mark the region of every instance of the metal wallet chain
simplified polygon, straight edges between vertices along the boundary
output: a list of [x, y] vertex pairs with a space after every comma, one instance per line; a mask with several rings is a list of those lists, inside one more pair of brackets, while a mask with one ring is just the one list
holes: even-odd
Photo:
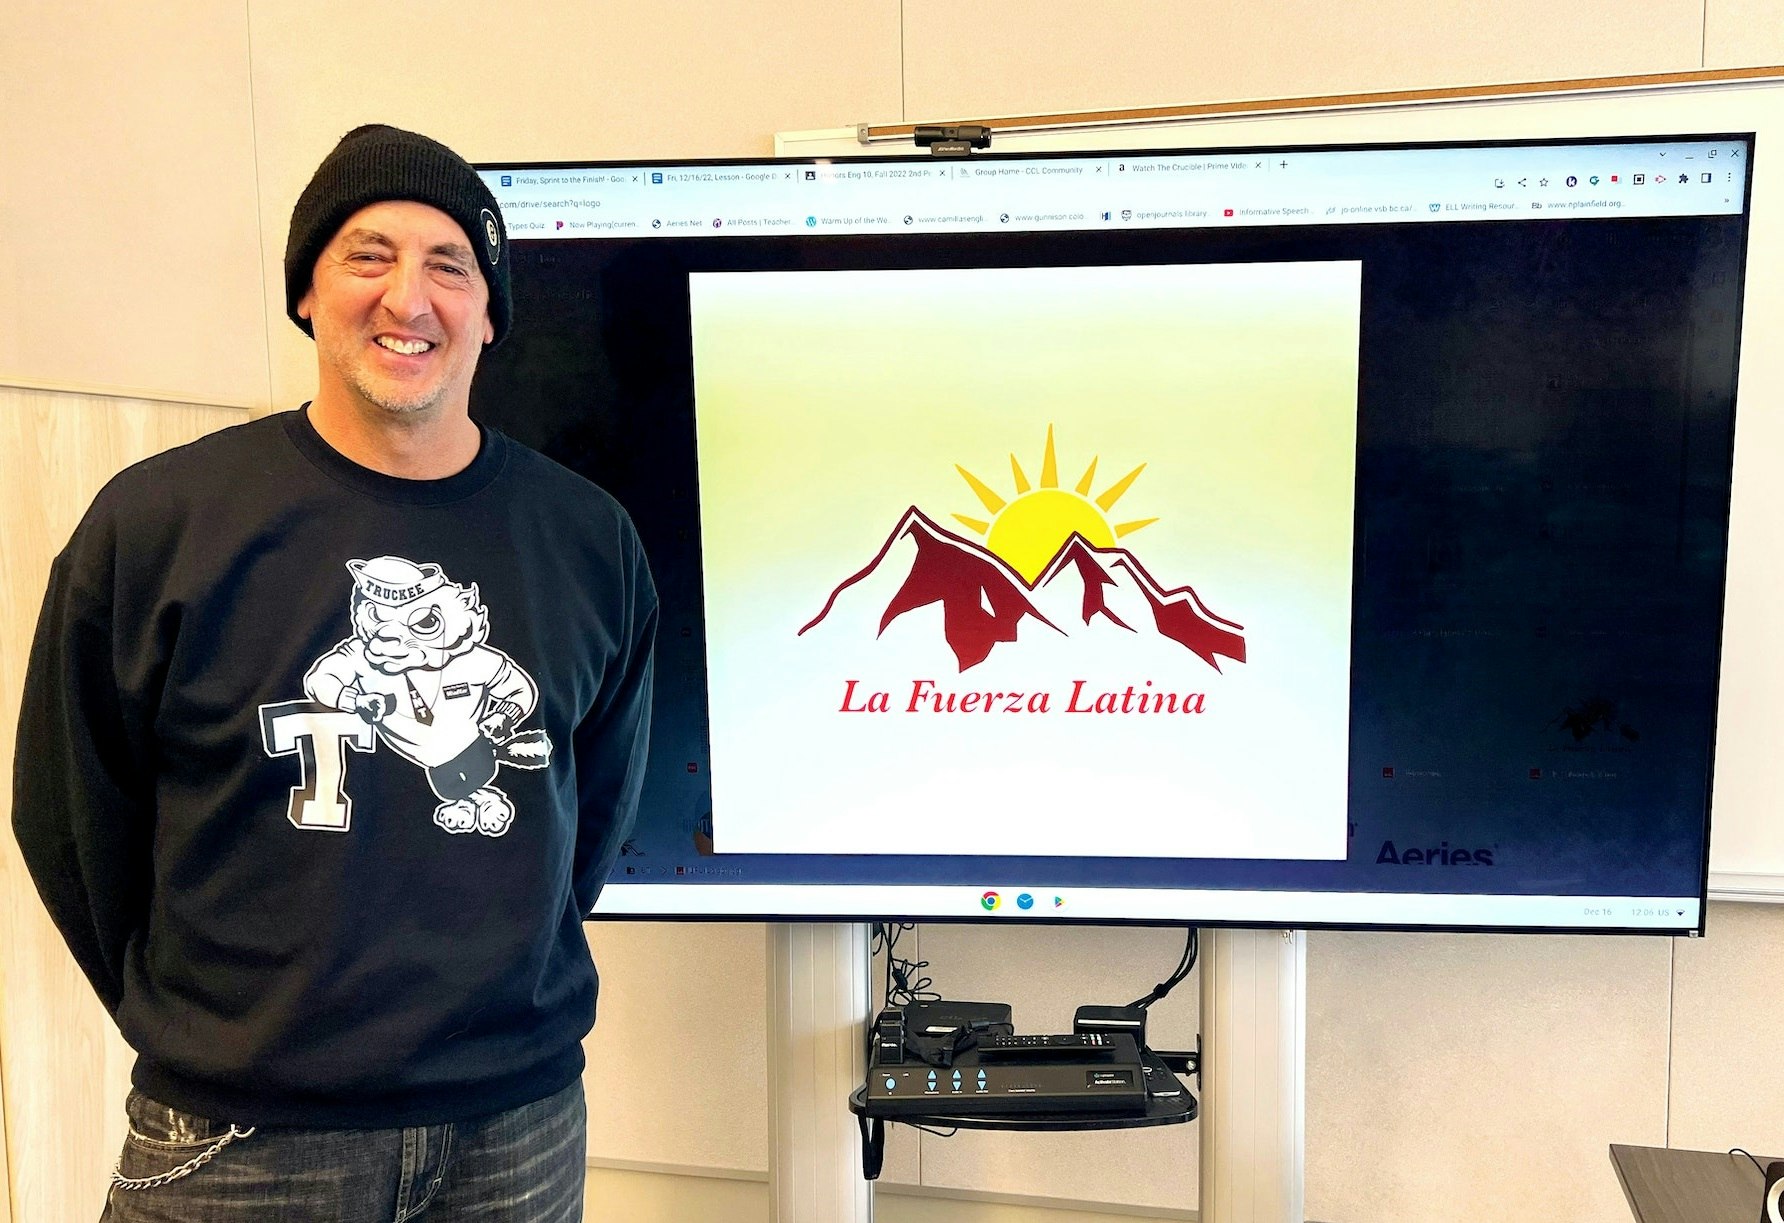
[[252, 1136], [258, 1127], [250, 1127], [243, 1131], [232, 1124], [228, 1132], [203, 1151], [186, 1162], [166, 1172], [149, 1177], [135, 1178], [125, 1178], [121, 1172], [122, 1154], [114, 1167], [110, 1178], [116, 1188], [127, 1190], [140, 1190], [154, 1188], [178, 1180], [191, 1174], [213, 1158], [234, 1141]]

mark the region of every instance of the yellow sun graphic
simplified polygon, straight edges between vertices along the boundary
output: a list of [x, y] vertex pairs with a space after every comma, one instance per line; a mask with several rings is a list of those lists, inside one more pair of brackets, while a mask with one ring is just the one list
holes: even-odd
[[956, 513], [952, 517], [986, 538], [986, 547], [1009, 564], [1031, 585], [1074, 532], [1098, 547], [1111, 547], [1116, 540], [1157, 521], [1154, 517], [1112, 524], [1105, 515], [1127, 491], [1144, 469], [1143, 463], [1093, 497], [1091, 493], [1098, 461], [1094, 456], [1073, 490], [1059, 485], [1053, 426], [1049, 423], [1038, 484], [1033, 486], [1014, 454], [1009, 456], [1015, 484], [1014, 496], [1006, 500], [981, 479], [958, 464], [956, 469], [992, 517], [987, 521]]

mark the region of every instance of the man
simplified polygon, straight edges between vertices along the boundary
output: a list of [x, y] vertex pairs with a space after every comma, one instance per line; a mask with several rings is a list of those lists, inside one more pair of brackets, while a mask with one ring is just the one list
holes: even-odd
[[127, 1110], [131, 1126], [107, 1203], [114, 1220], [579, 1220], [585, 1157], [581, 1040], [593, 1022], [597, 980], [581, 930], [634, 816], [645, 755], [657, 602], [635, 530], [605, 492], [468, 417], [468, 393], [480, 353], [510, 329], [509, 250], [497, 202], [465, 161], [426, 137], [376, 125], [351, 131], [319, 168], [294, 209], [285, 263], [289, 315], [316, 340], [320, 389], [307, 407], [230, 429], [127, 469], [102, 491], [53, 569], [26, 681], [15, 774], [15, 832], [42, 897], [80, 965], [138, 1055]]

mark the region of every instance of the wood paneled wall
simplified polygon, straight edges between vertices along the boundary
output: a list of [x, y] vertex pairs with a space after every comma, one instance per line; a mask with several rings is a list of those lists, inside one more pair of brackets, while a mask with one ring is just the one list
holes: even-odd
[[[0, 987], [0, 1050], [12, 1208], [16, 1220], [49, 1223], [96, 1219], [124, 1128], [122, 1104], [131, 1056], [44, 912], [10, 833], [11, 786], [0, 795], [7, 834], [0, 837], [0, 938], [6, 950]], [[244, 410], [0, 388], [0, 730], [0, 776], [11, 777], [23, 672], [49, 569], [91, 499], [112, 475], [133, 462], [247, 418]]]

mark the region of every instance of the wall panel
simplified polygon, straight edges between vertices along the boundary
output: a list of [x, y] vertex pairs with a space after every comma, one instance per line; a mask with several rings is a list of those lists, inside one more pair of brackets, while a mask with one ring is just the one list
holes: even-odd
[[[906, 0], [905, 119], [922, 120], [1396, 89], [1693, 69], [1700, 65], [1701, 0], [1646, 0], [1636, 21], [1620, 0], [1575, 0], [1559, 5], [1537, 0], [1476, 4], [1460, 0], [1374, 0], [1336, 5], [1314, 0], [1280, 0], [1260, 5], [1231, 0], [1189, 6], [1165, 0], [1119, 0], [1095, 7], [1000, 0], [974, 6], [970, 22], [947, 0]], [[856, 121], [856, 114], [833, 110], [820, 127]]]
[[763, 927], [757, 923], [712, 924], [625, 922], [595, 922], [586, 927], [601, 979], [597, 1024], [585, 1043], [589, 1063], [584, 1080], [589, 1100], [589, 1151], [598, 1159], [765, 1173], [768, 1166], [766, 1048], [766, 970]]
[[193, 0], [171, 5], [64, 5], [45, 0], [9, 0], [0, 45], [0, 312], [0, 381], [63, 385], [248, 405], [263, 402], [268, 394], [253, 126], [249, 103], [246, 21], [241, 0]]
[[1717, 68], [1776, 65], [1784, 63], [1784, 0], [1706, 0], [1704, 11], [1704, 62], [1706, 67]]
[[1608, 1162], [1608, 1143], [1661, 1145], [1665, 1138], [1670, 954], [1669, 940], [1579, 936], [1314, 933], [1308, 952], [1306, 1204], [1308, 1217], [1336, 1223], [1475, 1223], [1484, 1218], [1565, 1219], [1575, 1223], [1628, 1223], [1629, 1211]]
[[1704, 940], [1680, 940], [1676, 945], [1676, 973], [1673, 994], [1672, 1081], [1670, 1146], [1710, 1150], [1740, 1146], [1759, 1153], [1779, 1148], [1784, 1130], [1784, 1063], [1777, 1052], [1784, 1046], [1784, 1010], [1778, 1006], [1777, 968], [1784, 960], [1784, 905], [1764, 904], [1712, 904]]
[[[130, 1055], [43, 910], [9, 831], [0, 840], [0, 933], [6, 952], [0, 974], [0, 1057], [14, 1217], [34, 1223], [86, 1223], [97, 1216], [124, 1127], [122, 1105]], [[118, 470], [142, 458], [247, 418], [241, 410], [0, 389], [0, 761], [0, 775], [10, 779], [24, 666], [51, 563], [99, 486]], [[0, 795], [0, 826], [10, 829], [11, 789]]]

